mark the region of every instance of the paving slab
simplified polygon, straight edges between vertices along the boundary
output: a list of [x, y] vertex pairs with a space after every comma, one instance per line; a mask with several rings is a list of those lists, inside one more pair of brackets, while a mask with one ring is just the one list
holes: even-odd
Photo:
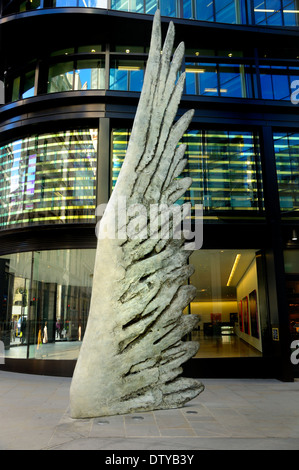
[[0, 371], [0, 450], [100, 450], [104, 452], [115, 451], [168, 451], [173, 452], [211, 450], [299, 450], [299, 381], [286, 383], [273, 379], [199, 379], [206, 387], [204, 392], [187, 404], [183, 408], [79, 420], [71, 419], [69, 412], [69, 391], [71, 382], [71, 378], [52, 377], [13, 373]]

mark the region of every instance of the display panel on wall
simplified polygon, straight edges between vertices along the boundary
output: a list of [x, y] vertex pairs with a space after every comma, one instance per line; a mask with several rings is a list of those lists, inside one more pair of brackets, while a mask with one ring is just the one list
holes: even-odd
[[[259, 145], [257, 136], [253, 132], [231, 131], [216, 131], [188, 130], [182, 139], [182, 143], [188, 144], [185, 153], [188, 163], [182, 175], [192, 177], [193, 183], [181, 202], [191, 202], [192, 206], [196, 204], [203, 204], [205, 216], [212, 216], [218, 212], [222, 213], [230, 211], [244, 211], [248, 214], [261, 215], [264, 207], [259, 156]], [[124, 159], [131, 131], [127, 129], [114, 129], [112, 133], [112, 187], [114, 187]]]
[[81, 222], [94, 222], [95, 218], [97, 143], [97, 129], [82, 129], [80, 130], [71, 130], [35, 135], [14, 141], [0, 147], [0, 229], [45, 224], [55, 224]]

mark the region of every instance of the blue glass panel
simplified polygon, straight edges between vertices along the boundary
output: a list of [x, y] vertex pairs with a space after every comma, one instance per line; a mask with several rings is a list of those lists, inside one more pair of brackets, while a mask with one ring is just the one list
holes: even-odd
[[255, 20], [256, 24], [282, 25], [281, 2], [280, 0], [254, 0], [254, 8]]
[[220, 77], [220, 96], [241, 97], [245, 97], [245, 85], [242, 89], [242, 80], [241, 73], [239, 65], [235, 64], [235, 65], [219, 65]]
[[187, 0], [183, 2], [183, 17], [187, 19], [191, 18], [195, 18], [195, 14], [193, 10], [193, 1], [191, 0]]
[[218, 96], [218, 87], [216, 65], [214, 64], [208, 64], [186, 63], [186, 93], [189, 94], [205, 95], [212, 96]]
[[286, 211], [287, 215], [294, 215], [293, 211], [299, 209], [299, 134], [278, 133], [274, 133], [274, 144], [278, 182], [280, 201], [280, 206], [282, 211]]
[[272, 79], [271, 75], [271, 71], [268, 67], [264, 66], [260, 66], [260, 80], [262, 96], [263, 99], [273, 99]]
[[299, 17], [298, 13], [299, 11], [297, 2], [293, 0], [291, 1], [287, 0], [283, 0], [283, 8], [284, 24], [287, 26], [298, 26], [299, 22]]
[[128, 72], [123, 70], [119, 70], [116, 68], [112, 68], [110, 69], [110, 73], [109, 88], [112, 90], [120, 90], [127, 91], [128, 89]]
[[215, 0], [216, 21], [219, 22], [227, 23], [232, 24], [236, 23], [236, 19], [235, 2], [230, 0], [229, 1], [225, 0]]
[[[290, 98], [290, 88], [288, 78], [286, 75], [280, 74], [275, 74], [273, 70], [272, 80], [273, 86], [274, 99], [279, 100], [289, 100]], [[281, 71], [286, 73], [286, 67]]]
[[178, 16], [177, 8], [177, 4], [176, 0], [160, 0], [160, 7], [161, 15], [165, 16], [174, 17]]
[[144, 63], [139, 61], [114, 61], [110, 70], [110, 84], [109, 88], [112, 90], [133, 91], [141, 91], [143, 82], [144, 74]]
[[150, 14], [154, 14], [158, 7], [158, 5], [157, 0], [146, 0], [145, 7], [145, 13]]
[[196, 19], [200, 20], [213, 21], [214, 21], [213, 6], [213, 0], [195, 0], [196, 12], [195, 11]]
[[129, 72], [130, 76], [129, 85], [129, 90], [132, 91], [141, 91], [143, 83], [144, 74], [143, 70], [139, 70], [137, 71], [131, 71]]
[[54, 0], [54, 5], [52, 6], [61, 7], [66, 7], [77, 6], [77, 0]]

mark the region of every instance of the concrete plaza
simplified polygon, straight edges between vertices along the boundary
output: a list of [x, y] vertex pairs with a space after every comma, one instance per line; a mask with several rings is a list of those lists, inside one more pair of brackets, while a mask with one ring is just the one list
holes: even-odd
[[78, 450], [129, 451], [134, 450], [171, 451], [175, 452], [205, 450], [299, 450], [299, 381], [285, 383], [272, 379], [201, 379], [205, 386], [205, 391], [183, 408], [92, 419], [74, 420], [69, 417], [69, 396], [71, 378], [51, 377], [21, 374], [0, 371], [0, 450]]

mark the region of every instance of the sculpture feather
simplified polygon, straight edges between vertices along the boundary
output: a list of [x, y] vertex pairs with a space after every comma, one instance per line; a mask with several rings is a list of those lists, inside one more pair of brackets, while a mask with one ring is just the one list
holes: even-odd
[[[183, 315], [183, 310], [195, 296], [195, 287], [186, 284], [194, 269], [187, 264], [191, 252], [185, 249], [184, 240], [165, 237], [163, 221], [157, 212], [149, 227], [148, 217], [140, 217], [140, 205], [145, 208], [147, 214], [159, 204], [165, 204], [169, 207], [182, 196], [193, 180], [189, 178], [178, 178], [187, 162], [184, 158], [185, 146], [178, 143], [191, 121], [194, 111], [188, 111], [173, 125], [183, 90], [185, 77], [183, 73], [177, 81], [177, 76], [184, 53], [183, 42], [178, 46], [171, 61], [174, 39], [174, 25], [170, 23], [162, 52], [160, 14], [158, 10], [154, 18], [150, 50], [141, 94], [124, 162], [99, 227], [91, 303], [87, 327], [72, 381], [70, 394], [71, 416], [77, 418], [96, 417], [180, 406], [200, 393], [204, 388], [198, 380], [180, 377], [182, 370], [181, 365], [196, 353], [199, 343], [182, 341], [183, 337], [193, 329], [198, 321], [196, 315]], [[121, 236], [113, 237], [109, 236], [117, 226]], [[124, 200], [128, 210], [123, 212]]]

